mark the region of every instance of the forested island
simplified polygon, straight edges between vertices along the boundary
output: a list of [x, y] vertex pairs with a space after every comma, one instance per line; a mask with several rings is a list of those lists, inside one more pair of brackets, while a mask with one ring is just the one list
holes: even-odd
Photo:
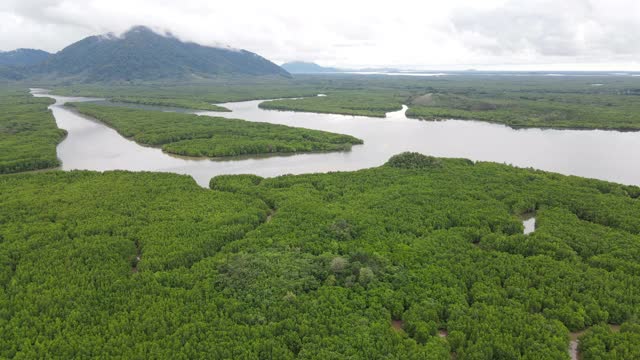
[[141, 144], [161, 147], [165, 152], [181, 155], [199, 157], [216, 157], [255, 154], [310, 152], [327, 151], [340, 151], [349, 150], [353, 144], [361, 144], [362, 140], [346, 135], [266, 123], [251, 122], [237, 119], [231, 119], [170, 112], [155, 111], [82, 103], [71, 103], [66, 106], [71, 106], [82, 114], [92, 117], [112, 127], [124, 136], [132, 139]]
[[382, 117], [388, 112], [401, 110], [403, 99], [395, 97], [387, 91], [382, 91], [377, 94], [372, 91], [366, 93], [351, 91], [338, 91], [330, 92], [328, 96], [314, 97], [310, 97], [299, 99], [282, 99], [262, 102], [259, 107], [263, 109], [274, 110], [300, 111], [320, 113], [326, 113], [363, 116]]
[[[62, 171], [0, 176], [0, 257], [3, 268], [0, 279], [0, 356], [10, 358], [73, 357], [338, 359], [343, 357], [423, 359], [463, 359], [566, 359], [570, 332], [588, 329], [579, 345], [583, 359], [631, 359], [640, 357], [639, 291], [640, 221], [640, 188], [489, 163], [405, 154], [394, 157], [383, 167], [353, 172], [261, 178], [253, 175], [222, 176], [211, 179], [211, 190], [201, 189], [187, 176], [153, 173]], [[536, 212], [536, 231], [524, 236], [519, 214]], [[614, 333], [607, 324], [623, 325]]]
[[116, 103], [127, 103], [144, 105], [159, 106], [171, 107], [188, 109], [224, 112], [229, 112], [230, 110], [220, 106], [211, 103], [205, 100], [198, 99], [172, 98], [152, 98], [130, 97], [112, 97], [111, 100]]

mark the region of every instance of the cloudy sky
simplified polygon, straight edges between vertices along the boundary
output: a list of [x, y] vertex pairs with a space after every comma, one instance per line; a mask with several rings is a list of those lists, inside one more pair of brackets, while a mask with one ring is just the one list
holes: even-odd
[[54, 52], [86, 36], [109, 32], [121, 33], [133, 25], [142, 24], [156, 29], [169, 31], [180, 38], [208, 45], [228, 45], [256, 52], [278, 63], [295, 60], [313, 61], [326, 66], [355, 67], [373, 67], [388, 66], [417, 69], [476, 69], [640, 70], [640, 0], [407, 0], [381, 1], [326, 0], [313, 2], [296, 0], [247, 1], [243, 0], [0, 0], [0, 51], [23, 47], [38, 48]]

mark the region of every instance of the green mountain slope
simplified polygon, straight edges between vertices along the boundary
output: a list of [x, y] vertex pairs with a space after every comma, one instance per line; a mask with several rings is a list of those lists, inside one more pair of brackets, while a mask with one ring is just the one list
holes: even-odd
[[53, 56], [43, 64], [32, 70], [34, 75], [41, 75], [64, 77], [77, 77], [92, 81], [150, 80], [166, 78], [182, 78], [205, 77], [224, 75], [266, 75], [291, 76], [284, 69], [257, 54], [244, 50], [210, 47], [182, 41], [169, 34], [162, 35], [142, 26], [137, 26], [120, 36], [111, 34], [88, 37], [68, 46]]

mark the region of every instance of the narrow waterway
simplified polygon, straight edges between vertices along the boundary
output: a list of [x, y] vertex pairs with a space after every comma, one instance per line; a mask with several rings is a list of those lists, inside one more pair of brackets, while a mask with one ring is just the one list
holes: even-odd
[[[466, 158], [477, 161], [490, 161], [630, 184], [640, 185], [640, 169], [637, 165], [637, 156], [640, 152], [640, 132], [627, 132], [592, 130], [516, 129], [501, 125], [474, 121], [451, 120], [434, 122], [409, 119], [404, 115], [406, 106], [400, 111], [388, 113], [386, 118], [262, 110], [257, 106], [262, 100], [220, 104], [233, 111], [229, 113], [192, 111], [202, 116], [219, 116], [281, 124], [353, 135], [364, 140], [364, 145], [354, 146], [351, 151], [342, 152], [217, 159], [201, 159], [181, 158], [163, 153], [160, 149], [141, 146], [121, 136], [114, 130], [98, 122], [78, 114], [62, 105], [67, 102], [96, 100], [88, 98], [68, 97], [48, 95], [45, 90], [33, 89], [34, 95], [54, 98], [57, 102], [50, 107], [59, 127], [68, 130], [68, 137], [58, 145], [58, 153], [63, 169], [158, 171], [191, 175], [201, 186], [207, 186], [210, 178], [216, 175], [250, 173], [265, 176], [362, 169], [381, 165], [392, 155], [405, 151], [415, 151], [435, 156]], [[161, 107], [151, 107], [161, 110], [171, 111]]]

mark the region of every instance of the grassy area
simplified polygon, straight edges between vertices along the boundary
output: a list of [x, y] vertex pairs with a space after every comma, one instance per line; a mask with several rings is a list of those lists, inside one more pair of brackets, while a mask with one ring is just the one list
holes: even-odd
[[[0, 333], [0, 358], [36, 358], [52, 356], [67, 358], [111, 357], [134, 358], [235, 358], [320, 359], [363, 358], [450, 359], [453, 352], [457, 359], [566, 359], [570, 331], [592, 327], [581, 346], [585, 358], [638, 358], [640, 283], [640, 204], [640, 188], [500, 165], [405, 154], [393, 158], [383, 167], [353, 172], [262, 178], [253, 175], [221, 176], [211, 180], [211, 190], [200, 189], [189, 177], [172, 174], [113, 172], [55, 172], [0, 176]], [[519, 214], [536, 211], [536, 231], [525, 236]], [[606, 323], [624, 324], [619, 336], [602, 333]]]
[[27, 90], [19, 90], [8, 89], [0, 91], [0, 174], [49, 168], [61, 165], [56, 155], [56, 145], [65, 137], [65, 131], [57, 128], [55, 120], [47, 107], [53, 103], [52, 99], [44, 98], [35, 98], [30, 95]]
[[121, 134], [142, 144], [161, 147], [164, 151], [178, 155], [216, 157], [255, 154], [310, 152], [349, 150], [353, 144], [361, 144], [362, 140], [350, 136], [314, 130], [240, 120], [179, 113], [171, 113], [83, 103], [70, 104], [81, 113], [93, 117], [114, 128]]

